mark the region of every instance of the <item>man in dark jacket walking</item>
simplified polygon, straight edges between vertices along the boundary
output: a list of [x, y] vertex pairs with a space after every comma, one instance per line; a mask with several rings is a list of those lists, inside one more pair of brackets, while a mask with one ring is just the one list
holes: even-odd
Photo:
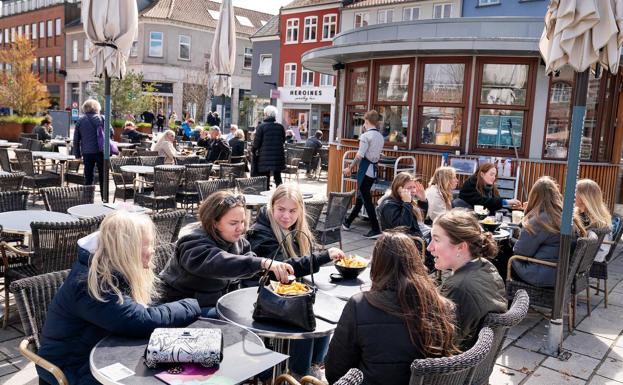
[[276, 122], [277, 109], [273, 106], [267, 106], [264, 110], [265, 121], [256, 129], [252, 147], [252, 151], [257, 161], [257, 165], [258, 175], [265, 176], [269, 179], [272, 172], [276, 187], [282, 183], [281, 172], [285, 167], [285, 151], [284, 146], [285, 140], [285, 128], [280, 124]]
[[[73, 147], [74, 155], [78, 158], [82, 157], [84, 166], [85, 185], [92, 185], [94, 178], [94, 168], [97, 166], [100, 188], [100, 192], [103, 198], [104, 194], [103, 144], [100, 146], [100, 140], [103, 141], [103, 118], [100, 114], [101, 106], [95, 99], [89, 99], [83, 103], [82, 108], [84, 114], [77, 122], [75, 126], [73, 141]], [[102, 131], [102, 138], [98, 137], [98, 131]]]

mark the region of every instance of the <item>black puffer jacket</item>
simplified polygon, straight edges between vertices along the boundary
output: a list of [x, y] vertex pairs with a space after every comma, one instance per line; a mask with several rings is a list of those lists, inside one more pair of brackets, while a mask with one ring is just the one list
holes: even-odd
[[246, 147], [246, 142], [236, 137], [233, 138], [229, 140], [229, 145], [231, 149], [231, 156], [245, 156], [244, 152]]
[[[266, 209], [264, 206], [260, 211], [256, 220], [256, 224], [252, 225], [246, 236], [251, 245], [251, 250], [261, 257], [267, 258], [271, 258], [277, 250], [274, 260], [288, 263], [294, 268], [295, 276], [300, 277], [310, 274], [310, 258], [313, 258], [314, 272], [318, 272], [320, 266], [331, 261], [327, 250], [320, 253], [314, 253], [310, 256], [306, 256], [291, 258], [287, 258], [284, 254], [283, 249], [278, 249], [279, 243], [270, 225], [269, 219], [266, 213]], [[292, 245], [297, 253], [299, 247], [295, 238]]]
[[258, 171], [262, 173], [270, 171], [280, 171], [285, 169], [285, 154], [284, 150], [285, 136], [285, 128], [280, 124], [275, 122], [275, 118], [268, 118], [256, 129], [252, 148], [253, 152], [258, 156]]
[[250, 244], [244, 238], [234, 244], [223, 244], [216, 241], [199, 226], [190, 233], [178, 240], [174, 257], [170, 259], [159, 276], [164, 282], [164, 301], [183, 298], [196, 298], [201, 307], [213, 307], [221, 296], [227, 293], [232, 281], [253, 276], [261, 271], [261, 258], [251, 251]]
[[398, 308], [397, 298], [394, 291], [360, 293], [350, 298], [343, 312], [333, 336], [325, 360], [326, 376], [330, 384], [334, 383], [351, 368], [358, 368], [364, 373], [364, 385], [408, 385], [410, 376], [410, 365], [414, 359], [425, 358], [421, 346], [412, 344], [406, 325], [403, 320], [371, 305], [366, 296], [375, 295], [381, 296], [380, 300], [388, 306]]
[[231, 150], [228, 143], [226, 142], [224, 138], [220, 138], [216, 139], [210, 139], [207, 144], [208, 152], [206, 157], [207, 161], [212, 162], [219, 160], [225, 160], [229, 158]]
[[459, 198], [463, 200], [472, 206], [478, 205], [482, 205], [490, 211], [490, 214], [494, 214], [498, 210], [502, 208], [503, 204], [502, 198], [493, 195], [492, 186], [485, 186], [485, 195], [481, 194], [476, 188], [477, 184], [477, 180], [475, 176], [472, 176], [464, 182], [459, 194]]
[[[412, 203], [406, 203], [396, 199], [391, 196], [387, 196], [381, 203], [379, 207], [379, 221], [382, 229], [387, 230], [399, 227], [405, 227], [409, 229], [409, 235], [423, 237], [417, 218], [413, 212], [413, 208]], [[423, 210], [426, 211], [428, 205], [426, 201], [422, 202], [418, 202], [418, 207]]]

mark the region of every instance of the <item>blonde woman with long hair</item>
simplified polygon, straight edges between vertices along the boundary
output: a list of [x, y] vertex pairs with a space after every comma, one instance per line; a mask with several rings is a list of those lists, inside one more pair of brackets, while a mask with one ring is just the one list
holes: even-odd
[[[285, 262], [293, 267], [295, 277], [301, 277], [309, 274], [312, 262], [314, 272], [318, 271], [320, 266], [334, 260], [342, 259], [345, 255], [342, 250], [334, 247], [320, 253], [315, 253], [310, 242], [314, 239], [306, 220], [305, 209], [301, 193], [297, 186], [290, 184], [282, 184], [273, 193], [267, 208], [261, 208], [255, 223], [251, 228], [247, 235], [251, 248], [258, 256], [266, 258], [274, 257], [275, 261]], [[310, 363], [315, 364], [314, 371], [323, 363], [328, 345], [328, 338], [320, 338], [313, 340], [297, 340], [292, 343], [291, 354], [293, 358], [290, 362], [291, 368], [294, 372], [300, 375], [307, 375], [310, 371]], [[286, 235], [294, 231], [291, 237]]]
[[175, 132], [171, 130], [165, 130], [156, 143], [152, 147], [152, 151], [157, 151], [159, 156], [165, 156], [165, 164], [175, 164], [175, 158], [181, 154], [176, 150], [174, 145], [175, 137]]
[[[175, 302], [154, 306], [151, 301], [156, 298], [154, 287], [155, 280], [151, 259], [154, 248], [154, 226], [148, 216], [116, 210], [105, 218], [100, 227], [100, 231], [83, 238], [78, 242], [79, 248], [78, 257], [69, 275], [50, 305], [43, 330], [39, 355], [56, 365], [64, 372], [70, 384], [99, 384], [89, 371], [89, 353], [98, 341], [110, 334], [141, 338], [147, 338], [156, 327], [179, 327], [188, 325], [200, 315], [200, 309], [196, 299], [185, 299]], [[50, 384], [57, 383], [49, 372], [37, 368], [40, 376]]]
[[[596, 182], [590, 179], [582, 179], [577, 182], [576, 193], [576, 207], [585, 228], [589, 230], [606, 230], [606, 235], [603, 239], [608, 241], [612, 240], [612, 217], [607, 206], [604, 203], [602, 190]], [[602, 244], [594, 260], [602, 263], [609, 250], [610, 245]]]
[[452, 209], [453, 191], [457, 188], [458, 182], [456, 171], [453, 167], [438, 167], [435, 171], [427, 189], [425, 193], [428, 204], [427, 218], [433, 221], [439, 216]]
[[[559, 254], [560, 242], [560, 230], [562, 215], [563, 198], [558, 185], [551, 177], [545, 176], [538, 179], [533, 186], [529, 194], [522, 226], [518, 240], [513, 249], [514, 254], [521, 255], [552, 262], [557, 262]], [[555, 285], [555, 269], [541, 265], [519, 261], [513, 261], [512, 270], [516, 277], [535, 286], [548, 287]], [[586, 232], [579, 215], [575, 213], [573, 219], [574, 232], [579, 236], [585, 236]]]

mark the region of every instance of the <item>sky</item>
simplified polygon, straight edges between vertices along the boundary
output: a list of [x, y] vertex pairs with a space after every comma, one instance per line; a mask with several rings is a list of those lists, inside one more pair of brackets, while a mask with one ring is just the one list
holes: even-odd
[[[233, 5], [239, 7], [251, 9], [272, 14], [277, 14], [280, 7], [285, 5], [291, 2], [293, 0], [233, 0]], [[216, 0], [214, 1], [220, 1]]]

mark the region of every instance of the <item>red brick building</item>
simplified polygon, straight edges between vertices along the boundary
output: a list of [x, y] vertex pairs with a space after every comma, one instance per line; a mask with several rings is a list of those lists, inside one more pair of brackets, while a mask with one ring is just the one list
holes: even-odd
[[298, 138], [298, 133], [302, 133], [302, 139], [318, 130], [323, 130], [325, 141], [329, 136], [329, 132], [333, 126], [335, 107], [335, 80], [333, 76], [317, 73], [304, 69], [301, 64], [301, 58], [304, 52], [317, 48], [331, 45], [333, 37], [339, 32], [340, 20], [340, 9], [342, 2], [338, 0], [294, 0], [280, 10], [280, 56], [278, 86], [280, 91], [277, 106], [279, 113], [278, 117], [287, 129], [292, 129]]
[[[36, 58], [33, 62], [33, 69], [47, 87], [50, 97], [50, 105], [59, 109], [64, 109], [64, 77], [62, 73], [65, 67], [65, 24], [80, 17], [80, 10], [75, 2], [12, 1], [14, 2], [4, 2], [0, 19], [0, 49], [8, 48], [13, 41], [19, 36], [24, 36], [32, 41], [36, 49], [35, 54]], [[6, 70], [6, 63], [0, 63], [0, 69]]]

